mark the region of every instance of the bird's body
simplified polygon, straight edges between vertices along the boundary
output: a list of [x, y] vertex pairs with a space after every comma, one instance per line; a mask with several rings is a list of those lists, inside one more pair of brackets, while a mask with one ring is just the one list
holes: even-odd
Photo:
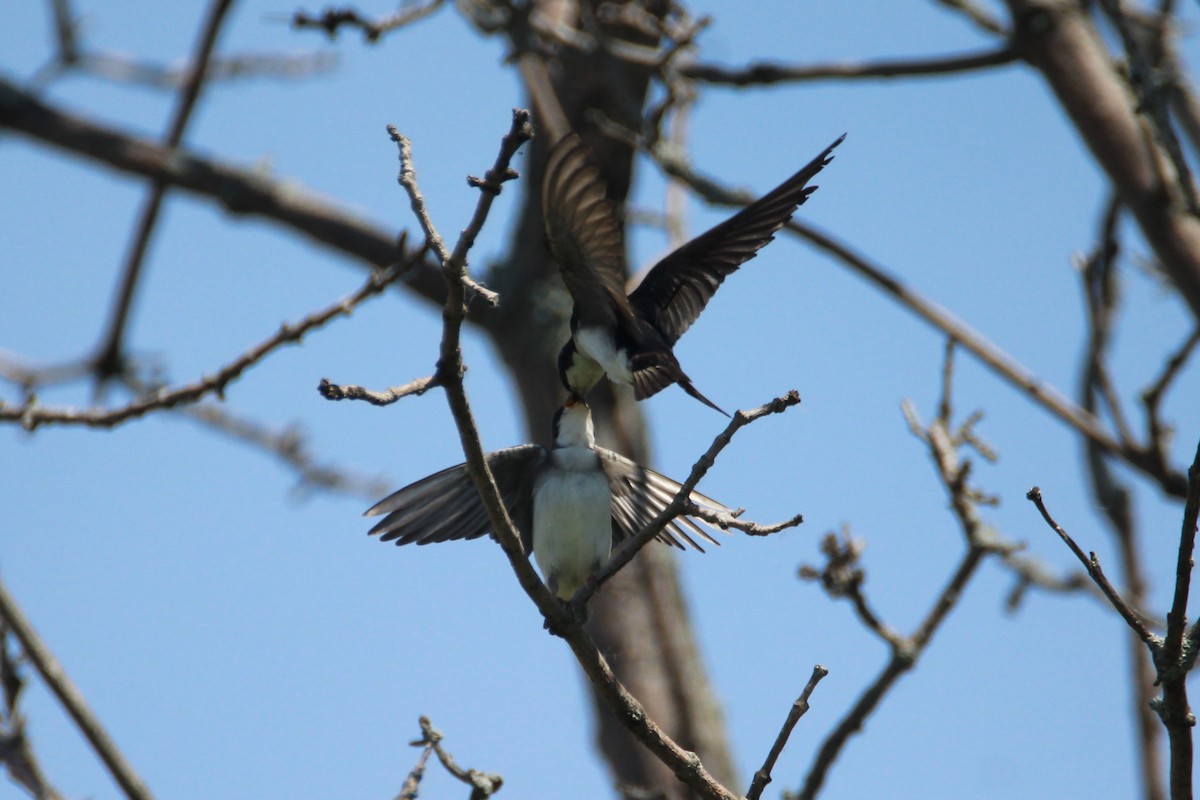
[[621, 347], [612, 331], [600, 326], [580, 327], [573, 331], [573, 349], [589, 361], [599, 366], [609, 375], [611, 380], [632, 386], [633, 378], [629, 346]]
[[[607, 563], [614, 545], [639, 531], [669, 504], [680, 489], [680, 484], [612, 451], [595, 445], [589, 407], [577, 402], [556, 413], [554, 448], [531, 444], [486, 453], [487, 460], [507, 510], [513, 520], [527, 553], [531, 550], [548, 586], [559, 598], [568, 599], [600, 567]], [[387, 515], [369, 532], [400, 545], [477, 538], [491, 531], [491, 523], [464, 463], [431, 475], [390, 495], [367, 511], [366, 516]], [[683, 549], [684, 542], [701, 551], [697, 538], [717, 545], [716, 539], [689, 517], [681, 516], [666, 525], [658, 539]], [[691, 501], [715, 513], [732, 515], [736, 512], [698, 492], [691, 492]]]
[[672, 346], [697, 318], [725, 278], [758, 253], [815, 189], [806, 185], [832, 158], [831, 152], [842, 140], [843, 136], [782, 184], [732, 217], [669, 254], [655, 265], [631, 294], [625, 292], [626, 270], [623, 236], [599, 173], [580, 138], [572, 133], [556, 143], [548, 156], [542, 194], [547, 240], [574, 302], [570, 338], [559, 356], [560, 379], [574, 398], [582, 399], [605, 372], [613, 382], [631, 385], [639, 401], [676, 382], [689, 394], [714, 409], [722, 410], [695, 388], [674, 355]]
[[555, 447], [534, 482], [532, 532], [536, 561], [551, 591], [564, 599], [569, 599], [588, 577], [607, 562], [612, 550], [612, 496], [608, 478], [596, 453], [588, 446], [574, 445]]

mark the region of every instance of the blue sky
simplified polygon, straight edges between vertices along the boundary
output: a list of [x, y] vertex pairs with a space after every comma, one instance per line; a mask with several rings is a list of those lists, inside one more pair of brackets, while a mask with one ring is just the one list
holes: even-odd
[[[416, 758], [417, 715], [429, 714], [461, 764], [505, 775], [504, 797], [604, 796], [610, 779], [592, 751], [589, 703], [567, 647], [547, 634], [497, 548], [485, 541], [400, 550], [366, 538], [368, 498], [296, 491], [295, 475], [267, 456], [174, 415], [158, 414], [109, 432], [60, 427], [0, 430], [0, 574], [151, 789], [161, 797], [392, 797]], [[742, 432], [699, 488], [762, 522], [804, 513], [805, 525], [767, 540], [732, 537], [717, 553], [681, 555], [679, 564], [739, 766], [748, 782], [816, 662], [831, 669], [778, 765], [771, 791], [798, 787], [820, 741], [886, 661], [885, 648], [857, 624], [850, 609], [794, 577], [800, 563], [817, 563], [820, 536], [845, 524], [866, 541], [867, 595], [889, 624], [911, 632], [958, 560], [963, 544], [923, 447], [906, 430], [899, 403], [910, 398], [927, 421], [937, 400], [943, 338], [838, 264], [783, 236], [726, 284], [675, 351], [698, 387], [722, 407], [749, 408], [796, 388], [804, 404]], [[972, 325], [1050, 384], [1073, 396], [1085, 329], [1072, 257], [1094, 246], [1104, 181], [1035, 73], [1017, 64], [976, 76], [705, 91], [692, 119], [692, 159], [726, 184], [766, 191], [844, 132], [849, 134], [800, 217], [833, 233]], [[1002, 610], [1012, 576], [989, 562], [919, 663], [841, 755], [826, 796], [1128, 797], [1136, 788], [1123, 624], [1095, 600], [1033, 594], [1015, 616]], [[371, 48], [350, 34], [331, 44], [280, 22], [293, 6], [248, 1], [237, 5], [220, 51], [336, 53], [335, 70], [303, 82], [247, 81], [212, 88], [187, 135], [188, 147], [295, 180], [390, 228], [416, 232], [384, 125], [394, 124], [412, 140], [418, 175], [435, 222], [449, 238], [466, 224], [476, 199], [463, 178], [489, 166], [522, 93], [499, 40], [479, 38], [451, 8]], [[363, 268], [260, 222], [228, 218], [208, 202], [172, 194], [153, 244], [130, 333], [134, 350], [182, 382], [214, 370], [276, 329], [358, 288]], [[321, 400], [314, 388], [320, 377], [384, 388], [432, 372], [441, 323], [436, 310], [393, 292], [270, 358], [227, 390], [228, 408], [276, 426], [299, 425], [317, 457], [401, 485], [463, 459], [442, 395], [435, 392], [383, 409]], [[75, 358], [98, 340], [144, 186], [140, 182], [7, 136], [0, 140], [0, 347], [40, 363]], [[1086, 489], [1075, 436], [968, 357], [959, 356], [955, 400], [961, 414], [984, 409], [980, 432], [1001, 454], [995, 466], [976, 462], [976, 482], [1002, 499], [987, 520], [1057, 570], [1075, 565], [1023, 496], [1038, 483], [1059, 521], [1115, 568], [1111, 542]], [[691, 4], [717, 19], [701, 39], [705, 58], [735, 64], [757, 57], [807, 63], [962, 52], [990, 45], [977, 31], [935, 5], [876, 2]], [[1130, 405], [1193, 325], [1181, 303], [1139, 269], [1124, 269], [1125, 317], [1115, 344], [1115, 370]], [[172, 63], [191, 50], [200, 4], [77, 3], [91, 47]], [[36, 678], [25, 701], [30, 734], [49, 778], [68, 796], [117, 797], [117, 790]], [[172, 96], [70, 75], [47, 89], [51, 102], [149, 136], [162, 135]], [[645, 402], [658, 470], [681, 479], [725, 421], [676, 389]], [[468, 388], [488, 449], [524, 441], [512, 388], [482, 337], [467, 335]], [[1181, 508], [1120, 467], [1133, 486], [1156, 609], [1168, 603]], [[14, 8], [0, 34], [0, 68], [8, 81], [30, 77], [48, 55], [49, 19], [38, 3]], [[1188, 369], [1164, 408], [1175, 429], [1174, 463], [1186, 465], [1200, 436], [1200, 369]], [[522, 187], [502, 194], [472, 256], [476, 271], [502, 253]], [[660, 208], [664, 180], [651, 163], [638, 164], [636, 204]], [[663, 255], [662, 233], [642, 228], [630, 237], [635, 264]], [[688, 225], [698, 234], [729, 213], [692, 202]], [[85, 403], [86, 388], [44, 391], [45, 403]], [[459, 793], [431, 768], [428, 796]], [[1194, 38], [1183, 55], [1200, 61]]]

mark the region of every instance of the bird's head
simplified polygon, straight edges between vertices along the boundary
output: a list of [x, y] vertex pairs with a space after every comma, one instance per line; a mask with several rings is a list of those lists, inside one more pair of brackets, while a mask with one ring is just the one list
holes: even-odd
[[555, 413], [553, 424], [555, 447], [571, 447], [592, 448], [595, 442], [594, 429], [589, 406], [585, 403], [572, 397], [567, 400]]
[[571, 337], [560, 351], [558, 358], [558, 369], [561, 384], [579, 403], [604, 375], [604, 369], [593, 360], [582, 355], [576, 348], [574, 337]]

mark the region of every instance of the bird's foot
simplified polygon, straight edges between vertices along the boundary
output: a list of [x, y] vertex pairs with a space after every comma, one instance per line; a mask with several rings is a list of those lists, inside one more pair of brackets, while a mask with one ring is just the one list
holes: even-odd
[[547, 616], [544, 623], [544, 628], [552, 635], [565, 638], [572, 632], [583, 626], [586, 622], [588, 617], [586, 602], [577, 604], [572, 601], [567, 601], [556, 598], [560, 613], [553, 616]]

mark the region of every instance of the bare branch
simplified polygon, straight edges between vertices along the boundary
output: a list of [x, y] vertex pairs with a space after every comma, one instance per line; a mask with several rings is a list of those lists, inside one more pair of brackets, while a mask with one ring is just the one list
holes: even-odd
[[658, 515], [639, 532], [622, 544], [605, 565], [572, 598], [571, 605], [577, 609], [582, 609], [599, 588], [634, 558], [638, 551], [652, 540], [674, 519], [685, 514], [699, 517], [716, 522], [723, 527], [734, 527], [747, 532], [764, 535], [799, 524], [804, 519], [799, 515], [777, 525], [764, 527], [742, 522], [726, 515], [716, 515], [705, 513], [692, 513], [703, 511], [689, 502], [690, 494], [713, 465], [720, 452], [729, 445], [738, 430], [765, 416], [780, 413], [800, 403], [800, 395], [794, 390], [755, 409], [736, 412], [726, 427], [714, 440], [707, 451], [699, 458], [674, 498]]
[[25, 733], [25, 720], [18, 707], [25, 682], [18, 668], [17, 658], [9, 653], [9, 627], [0, 620], [0, 685], [3, 689], [3, 709], [0, 713], [0, 764], [4, 765], [11, 779], [38, 800], [62, 800], [62, 796], [47, 780], [34, 753], [30, 742]]
[[[803, 514], [797, 514], [786, 520], [765, 525], [742, 519], [733, 514], [721, 513], [716, 513], [689, 501], [684, 506], [680, 516], [695, 517], [711, 523], [723, 529], [732, 528], [752, 536], [768, 536], [799, 525], [803, 523]], [[737, 509], [737, 514], [743, 513], [743, 509]]]
[[1200, 326], [1197, 326], [1190, 335], [1164, 364], [1163, 370], [1158, 379], [1140, 395], [1146, 414], [1147, 436], [1148, 443], [1163, 450], [1163, 458], [1165, 462], [1165, 449], [1168, 438], [1168, 429], [1161, 419], [1161, 403], [1185, 364], [1200, 342]]
[[[126, 371], [124, 340], [126, 325], [152, 234], [155, 229], [168, 184], [161, 180], [154, 180], [139, 212], [134, 234], [124, 264], [116, 301], [94, 364], [97, 380], [101, 384]], [[205, 83], [208, 66], [220, 31], [233, 0], [213, 0], [204, 23], [186, 81], [181, 88], [178, 101], [162, 146], [173, 150], [180, 144]]]
[[41, 677], [68, 713], [108, 769], [114, 780], [130, 800], [151, 800], [152, 795], [93, 714], [83, 697], [25, 617], [1, 580], [0, 582], [0, 618], [14, 634]]
[[318, 386], [318, 392], [328, 400], [363, 400], [377, 406], [389, 405], [409, 395], [422, 395], [430, 389], [441, 385], [436, 375], [417, 379], [403, 385], [389, 388], [381, 392], [375, 391], [356, 385], [339, 385], [322, 378]]
[[[373, 225], [289, 180], [273, 179], [254, 169], [242, 169], [175, 149], [59, 111], [0, 77], [0, 126], [123, 171], [150, 178], [214, 201], [234, 214], [257, 216], [275, 222], [304, 237], [380, 269], [390, 266], [402, 259], [395, 234]], [[403, 282], [420, 297], [440, 306], [445, 298], [445, 285], [436, 266], [423, 262], [406, 271]], [[470, 305], [469, 322], [481, 322], [482, 301]]]
[[1170, 744], [1169, 780], [1172, 800], [1191, 797], [1193, 776], [1193, 744], [1192, 733], [1196, 720], [1188, 702], [1186, 678], [1197, 658], [1196, 628], [1187, 631], [1187, 609], [1193, 565], [1193, 557], [1200, 507], [1200, 446], [1188, 471], [1189, 489], [1185, 506], [1178, 550], [1173, 601], [1167, 616], [1167, 629], [1156, 661], [1163, 690], [1161, 705], [1156, 709], [1166, 728]]
[[821, 665], [815, 665], [811, 677], [798, 698], [793, 704], [779, 733], [761, 768], [756, 772], [746, 796], [747, 800], [758, 800], [761, 796], [762, 792], [771, 781], [771, 773], [789, 738], [793, 729], [799, 720], [809, 709], [808, 701], [816, 686], [828, 673], [828, 669]]
[[371, 19], [352, 8], [328, 8], [319, 15], [311, 15], [303, 11], [297, 11], [290, 17], [290, 24], [295, 29], [322, 29], [330, 39], [334, 39], [343, 27], [360, 29], [366, 42], [374, 44], [384, 35], [426, 17], [437, 11], [443, 4], [444, 0], [430, 0], [424, 5], [408, 4], [392, 14], [375, 19]]
[[1174, 184], [1189, 213], [1200, 217], [1200, 207], [1193, 178], [1171, 120], [1169, 85], [1160, 74], [1166, 52], [1162, 44], [1170, 17], [1165, 12], [1151, 31], [1144, 31], [1149, 26], [1137, 24], [1117, 0], [1101, 0], [1100, 6], [1118, 32], [1125, 48], [1130, 83], [1136, 94], [1138, 111], [1151, 125], [1155, 139], [1169, 158], [1174, 171]]
[[858, 79], [912, 77], [934, 77], [950, 74], [976, 71], [1009, 64], [1017, 60], [1017, 54], [1006, 44], [983, 52], [962, 55], [916, 59], [884, 60], [861, 63], [841, 63], [806, 65], [791, 65], [767, 62], [754, 63], [745, 67], [735, 68], [712, 64], [696, 63], [686, 64], [679, 67], [680, 74], [690, 79], [707, 83], [743, 86], [836, 79]]
[[[1192, 556], [1200, 513], [1200, 446], [1198, 446], [1192, 465], [1188, 470], [1189, 480], [1189, 490], [1185, 506], [1176, 570], [1176, 577], [1172, 607], [1167, 618], [1167, 648], [1181, 647], [1187, 616], [1187, 608], [1193, 560]], [[1176, 641], [1180, 644], [1169, 644]]]
[[[970, 445], [965, 433], [973, 424], [976, 416], [969, 417], [955, 432], [951, 420], [950, 384], [952, 376], [953, 342], [948, 342], [942, 372], [942, 398], [939, 404], [938, 415], [926, 429], [914, 431], [929, 448], [940, 480], [950, 497], [950, 506], [964, 535], [967, 546], [962, 558], [925, 617], [911, 636], [898, 637], [870, 612], [857, 589], [862, 580], [861, 575], [854, 581], [856, 608], [872, 628], [889, 642], [891, 655], [886, 666], [826, 738], [819, 749], [798, 796], [803, 800], [812, 800], [821, 788], [830, 769], [851, 736], [861, 730], [866, 720], [902, 675], [912, 669], [938, 629], [960, 600], [967, 585], [987, 555], [1006, 551], [1008, 546], [992, 534], [977, 512], [983, 493], [969, 485], [970, 462], [959, 458], [956, 448]], [[907, 415], [912, 423], [917, 412], [910, 410]]]
[[[155, 90], [178, 91], [184, 86], [192, 72], [190, 65], [164, 65], [139, 60], [118, 52], [81, 52], [70, 62], [60, 59], [59, 63], [38, 73], [29, 83], [33, 86], [41, 86], [62, 72], [77, 72], [116, 83], [135, 85]], [[325, 52], [295, 54], [245, 53], [221, 57], [213, 57], [209, 60], [205, 79], [208, 84], [220, 83], [252, 78], [271, 78], [283, 80], [298, 80], [332, 71], [337, 62], [337, 55]]]
[[429, 217], [412, 168], [411, 143], [392, 125], [388, 125], [387, 130], [400, 149], [400, 171], [397, 180], [410, 196], [412, 208], [425, 235], [425, 246], [434, 252], [442, 263], [444, 270], [450, 268], [449, 261], [456, 256], [462, 260], [464, 288], [481, 297], [491, 306], [499, 305], [499, 296], [476, 283], [466, 273], [466, 256], [490, 208], [491, 198], [499, 195], [502, 183], [519, 177], [515, 171], [505, 166], [504, 174], [494, 175], [490, 171], [484, 180], [468, 177], [468, 184], [481, 190], [481, 200], [471, 224], [462, 232], [454, 254], [449, 252]]
[[1035, 486], [1026, 495], [1027, 499], [1034, 503], [1048, 525], [1052, 528], [1075, 555], [1114, 607], [1143, 642], [1150, 644], [1157, 638], [1144, 624], [1138, 615], [1134, 613], [1111, 585], [1104, 574], [1097, 557], [1094, 552], [1086, 556], [1073, 539], [1050, 515], [1044, 504], [1040, 488]]
[[359, 290], [325, 309], [310, 315], [294, 325], [283, 324], [275, 334], [214, 373], [193, 383], [172, 389], [160, 387], [132, 402], [118, 408], [102, 409], [81, 409], [44, 407], [37, 404], [36, 397], [32, 397], [19, 407], [0, 402], [0, 422], [17, 422], [30, 431], [43, 424], [73, 424], [110, 428], [153, 411], [172, 408], [181, 404], [192, 403], [209, 394], [222, 396], [227, 385], [280, 346], [299, 342], [306, 333], [341, 315], [347, 315], [364, 300], [380, 293], [404, 272], [400, 266], [374, 273]]
[[982, 30], [995, 34], [1008, 36], [1008, 29], [998, 20], [972, 0], [935, 0], [940, 4], [948, 8], [959, 12]]
[[1200, 219], [1188, 212], [1169, 156], [1155, 143], [1137, 113], [1135, 100], [1112, 68], [1111, 57], [1090, 17], [1082, 7], [1053, 0], [1006, 0], [1015, 23], [1013, 43], [1023, 57], [1043, 75], [1094, 156], [1137, 221], [1141, 232], [1195, 317], [1200, 321]]
[[431, 752], [435, 754], [447, 772], [460, 781], [472, 787], [471, 800], [484, 800], [501, 789], [503, 782], [503, 777], [497, 774], [459, 767], [453, 758], [441, 745], [443, 734], [434, 728], [427, 717], [421, 715], [419, 722], [422, 734], [421, 738], [409, 743], [415, 747], [423, 747], [424, 751], [409, 776], [396, 800], [415, 800], [428, 756]]
[[[1133, 440], [1114, 381], [1109, 373], [1109, 352], [1121, 296], [1117, 261], [1120, 250], [1117, 224], [1121, 207], [1119, 199], [1110, 191], [1096, 246], [1080, 266], [1088, 323], [1088, 344], [1084, 355], [1079, 401], [1085, 410], [1098, 416], [1098, 407], [1103, 400], [1120, 440], [1127, 443]], [[1140, 554], [1133, 510], [1133, 494], [1110, 466], [1111, 457], [1090, 441], [1084, 440], [1084, 456], [1096, 505], [1106, 516], [1117, 545], [1126, 603], [1135, 613], [1146, 605], [1147, 584]], [[1152, 711], [1154, 671], [1149, 655], [1140, 642], [1130, 638], [1127, 643], [1131, 660], [1131, 698], [1135, 723], [1140, 733], [1136, 740], [1146, 800], [1163, 800], [1165, 793], [1159, 744], [1161, 728]], [[1166, 436], [1150, 436], [1145, 449], [1158, 455], [1162, 464], [1167, 462]], [[1148, 418], [1152, 431], [1157, 420]], [[1085, 585], [1094, 589], [1096, 585], [1089, 580]]]

